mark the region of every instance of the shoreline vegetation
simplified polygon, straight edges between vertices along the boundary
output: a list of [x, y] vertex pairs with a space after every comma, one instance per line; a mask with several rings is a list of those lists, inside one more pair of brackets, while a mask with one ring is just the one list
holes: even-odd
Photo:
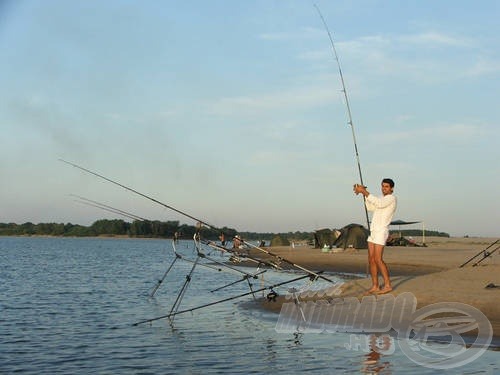
[[[22, 224], [12, 223], [0, 223], [0, 236], [50, 236], [73, 237], [104, 237], [157, 238], [173, 238], [177, 234], [179, 239], [192, 239], [198, 228], [193, 225], [182, 224], [178, 221], [154, 221], [136, 220], [129, 222], [119, 219], [99, 219], [89, 226], [69, 223], [40, 223], [36, 224], [28, 222]], [[285, 240], [284, 246], [288, 242], [295, 242], [312, 241], [315, 231], [295, 231], [274, 233], [270, 232], [263, 233], [244, 231], [238, 231], [233, 228], [224, 227], [217, 229], [201, 227], [201, 237], [210, 240], [217, 240], [222, 232], [228, 240], [239, 234], [243, 239], [253, 241], [272, 241], [276, 236]], [[407, 236], [421, 236], [421, 230], [416, 229], [408, 230], [394, 230], [390, 232]], [[430, 230], [426, 230], [426, 236], [451, 237], [447, 233]]]

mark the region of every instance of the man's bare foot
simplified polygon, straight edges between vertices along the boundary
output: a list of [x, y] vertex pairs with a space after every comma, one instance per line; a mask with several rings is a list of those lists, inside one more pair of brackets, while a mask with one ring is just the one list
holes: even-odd
[[377, 287], [373, 287], [364, 293], [364, 295], [371, 295], [369, 294], [379, 293], [380, 290], [378, 286]]
[[393, 290], [392, 287], [393, 286], [385, 286], [376, 293], [378, 294], [385, 294], [391, 292]]

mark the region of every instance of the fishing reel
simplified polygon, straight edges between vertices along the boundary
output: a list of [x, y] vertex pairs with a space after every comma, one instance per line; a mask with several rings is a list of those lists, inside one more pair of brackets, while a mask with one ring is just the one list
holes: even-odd
[[277, 256], [275, 261], [269, 261], [269, 265], [270, 264], [272, 268], [277, 269], [281, 269], [282, 258], [278, 257]]
[[279, 296], [278, 293], [273, 290], [272, 290], [267, 294], [266, 298], [268, 302], [276, 302], [276, 298]]

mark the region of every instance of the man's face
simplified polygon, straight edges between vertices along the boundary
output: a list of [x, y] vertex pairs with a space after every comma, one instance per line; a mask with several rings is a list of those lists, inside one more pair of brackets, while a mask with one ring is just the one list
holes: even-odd
[[392, 194], [393, 190], [390, 185], [389, 183], [382, 183], [381, 185], [381, 189], [384, 196], [390, 194]]

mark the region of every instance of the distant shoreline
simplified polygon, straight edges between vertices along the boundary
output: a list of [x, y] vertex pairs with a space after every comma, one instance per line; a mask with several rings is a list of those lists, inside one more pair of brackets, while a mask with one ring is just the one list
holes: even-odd
[[[1, 235], [0, 233], [0, 237], [9, 238], [7, 237], [14, 238], [63, 238], [61, 239], [68, 238], [79, 238], [83, 239], [87, 238], [92, 239], [140, 239], [169, 240], [173, 240], [173, 238], [151, 237], [133, 237], [126, 235], [110, 235], [88, 236], [71, 236], [39, 235]], [[190, 240], [188, 239], [180, 239], [183, 240]]]

